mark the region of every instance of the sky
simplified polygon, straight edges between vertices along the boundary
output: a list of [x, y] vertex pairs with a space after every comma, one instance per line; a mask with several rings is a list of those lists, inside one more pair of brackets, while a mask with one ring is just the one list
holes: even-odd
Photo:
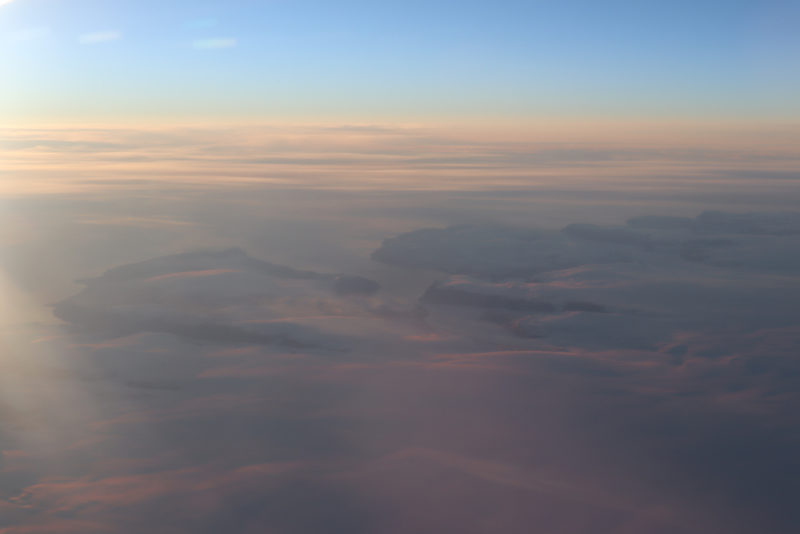
[[443, 534], [795, 534], [800, 531], [800, 147], [799, 4], [787, 1], [333, 2], [0, 0], [0, 534]]
[[364, 120], [565, 117], [796, 120], [800, 79], [796, 60], [800, 45], [794, 22], [800, 14], [797, 3], [783, 0], [726, 2], [722, 1], [629, 2], [625, 1], [385, 2], [260, 1], [198, 2], [108, 2], [85, 0], [16, 0], [4, 3], [0, 12], [0, 61], [4, 83], [0, 89], [0, 111], [8, 120], [169, 119], [339, 119]]

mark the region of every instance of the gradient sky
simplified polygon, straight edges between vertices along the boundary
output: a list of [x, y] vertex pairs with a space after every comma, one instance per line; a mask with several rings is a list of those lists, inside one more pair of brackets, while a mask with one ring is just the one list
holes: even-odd
[[797, 118], [799, 110], [800, 72], [798, 68], [800, 4], [786, 0], [750, 1], [538, 1], [334, 2], [289, 0], [206, 2], [187, 1], [15, 0], [0, 2], [0, 113], [7, 120], [142, 117], [270, 118], [275, 117], [384, 118], [574, 116], [616, 117]]
[[0, 0], [0, 534], [442, 534], [798, 534], [800, 528], [800, 231], [800, 198], [800, 5], [799, 1], [377, 1]]

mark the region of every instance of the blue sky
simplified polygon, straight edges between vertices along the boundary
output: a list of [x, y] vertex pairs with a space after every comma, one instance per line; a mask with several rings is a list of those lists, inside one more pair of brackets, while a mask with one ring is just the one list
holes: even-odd
[[597, 116], [602, 117], [796, 117], [798, 113], [800, 38], [794, 28], [800, 19], [800, 4], [787, 1], [627, 2], [623, 1], [499, 2], [230, 1], [201, 3], [186, 1], [15, 0], [0, 6], [0, 76], [5, 80], [0, 92], [0, 112], [12, 118], [41, 115], [70, 117], [127, 115], [237, 117], [455, 117]]

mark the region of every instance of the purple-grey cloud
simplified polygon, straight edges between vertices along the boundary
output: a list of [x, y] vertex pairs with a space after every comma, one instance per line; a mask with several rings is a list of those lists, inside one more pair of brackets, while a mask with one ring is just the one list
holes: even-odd
[[[111, 268], [55, 307], [71, 330], [51, 329], [71, 346], [60, 354], [79, 370], [81, 389], [94, 395], [105, 409], [61, 441], [58, 462], [43, 463], [41, 454], [22, 446], [18, 436], [34, 433], [28, 426], [3, 428], [0, 440], [4, 451], [0, 533], [35, 532], [366, 532], [382, 534], [450, 531], [528, 533], [532, 527], [575, 534], [598, 532], [685, 534], [791, 533], [798, 524], [798, 401], [798, 278], [790, 252], [765, 263], [753, 251], [791, 248], [796, 237], [792, 215], [706, 214], [696, 218], [646, 216], [622, 226], [571, 225], [561, 232], [492, 225], [416, 231], [386, 241], [375, 258], [394, 264], [390, 270], [377, 263], [369, 278], [331, 274], [262, 261], [236, 248], [173, 254]], [[37, 374], [35, 392], [44, 392], [70, 377], [55, 372]], [[440, 271], [418, 276], [411, 267]]]

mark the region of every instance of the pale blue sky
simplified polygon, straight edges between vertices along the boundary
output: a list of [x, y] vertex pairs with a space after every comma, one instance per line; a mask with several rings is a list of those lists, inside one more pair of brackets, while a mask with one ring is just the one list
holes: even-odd
[[320, 117], [458, 117], [462, 116], [679, 117], [749, 117], [792, 118], [800, 115], [800, 31], [800, 3], [792, 1], [588, 1], [417, 1], [391, 2], [290, 0], [205, 2], [187, 1], [15, 0], [0, 6], [0, 113], [12, 119], [39, 116], [74, 118], [99, 116]]

